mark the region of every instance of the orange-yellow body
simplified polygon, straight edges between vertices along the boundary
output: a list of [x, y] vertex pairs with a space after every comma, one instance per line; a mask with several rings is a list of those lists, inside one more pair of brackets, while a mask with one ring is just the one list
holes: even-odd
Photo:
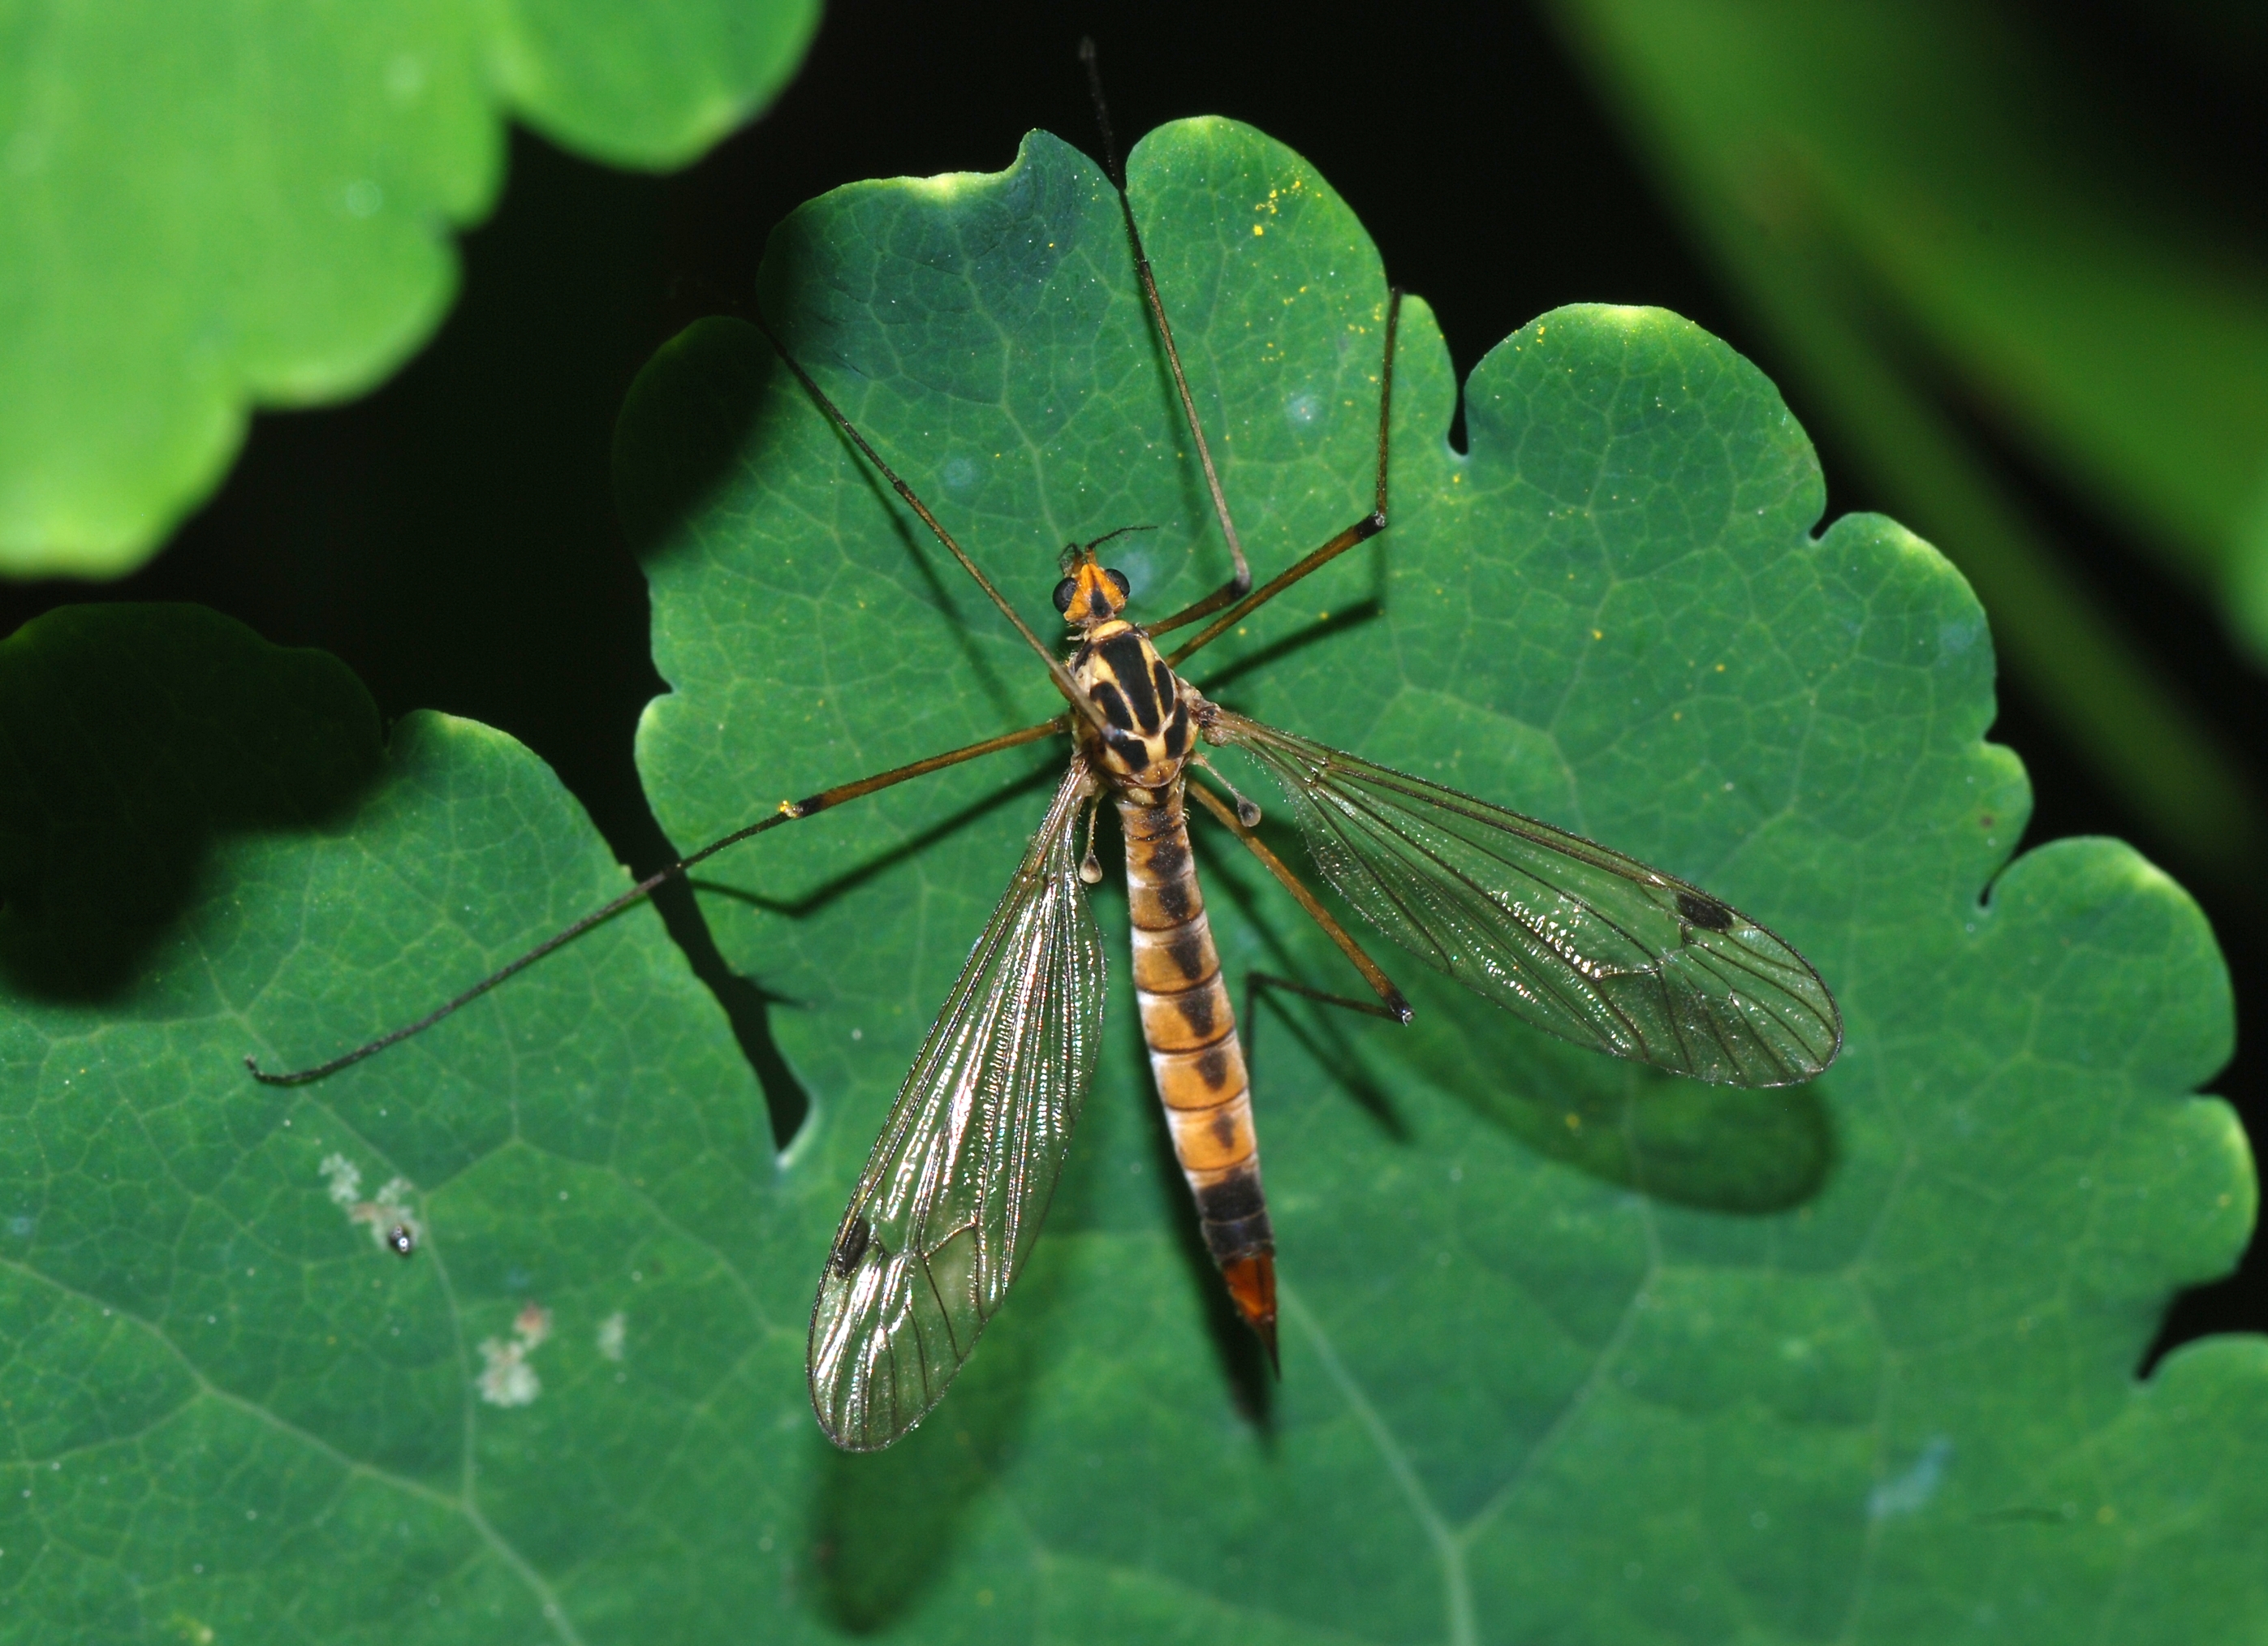
[[1145, 1038], [1178, 1162], [1189, 1180], [1208, 1246], [1243, 1316], [1275, 1355], [1276, 1316], [1272, 1238], [1261, 1181], [1248, 1084], [1232, 1004], [1196, 876], [1184, 812], [1187, 768], [1194, 752], [1201, 696], [1174, 676], [1143, 630], [1116, 615], [1126, 599], [1123, 579], [1095, 565], [1090, 552], [1057, 589], [1057, 607], [1085, 632], [1068, 662], [1072, 677], [1101, 710], [1105, 726], [1075, 715], [1091, 768], [1112, 793], [1124, 834], [1135, 981]]

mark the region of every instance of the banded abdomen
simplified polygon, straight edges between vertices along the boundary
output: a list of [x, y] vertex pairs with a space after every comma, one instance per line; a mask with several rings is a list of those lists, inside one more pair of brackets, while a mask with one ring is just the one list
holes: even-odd
[[1240, 1312], [1276, 1356], [1276, 1310], [1272, 1235], [1263, 1194], [1248, 1078], [1233, 1009], [1196, 878], [1183, 810], [1183, 784], [1179, 780], [1165, 790], [1117, 797], [1125, 839], [1135, 979], [1145, 1041], [1177, 1157], [1193, 1193], [1205, 1240]]

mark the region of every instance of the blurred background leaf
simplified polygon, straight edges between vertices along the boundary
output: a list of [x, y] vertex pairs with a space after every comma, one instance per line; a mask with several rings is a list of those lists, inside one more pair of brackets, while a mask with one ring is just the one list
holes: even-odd
[[0, 0], [0, 572], [114, 575], [139, 565], [221, 476], [241, 442], [249, 405], [312, 405], [365, 391], [428, 341], [456, 293], [452, 230], [485, 217], [502, 185], [504, 118], [513, 115], [572, 151], [615, 165], [659, 170], [685, 164], [768, 101], [795, 67], [816, 21], [816, 0], [550, 0], [495, 9], [387, 0], [356, 5], [74, 4], [66, 0]]
[[[2259, 800], [2204, 721], [2160, 681], [2114, 591], [2093, 591], [2064, 562], [2051, 529], [1992, 464], [1988, 442], [2007, 439], [2216, 602], [2249, 645], [2268, 655], [2268, 281], [2257, 199], [2192, 165], [2147, 104], [2093, 82], [2043, 7], [1904, 1], [1815, 4], [1805, 0], [1556, 0], [1553, 9], [1684, 214], [1895, 509], [1964, 569], [1990, 609], [2004, 658], [2032, 684], [2083, 754], [2192, 854], [2230, 873], [2262, 846]], [[2196, 4], [2136, 9], [2131, 29], [2258, 94], [2268, 29], [2257, 9]]]

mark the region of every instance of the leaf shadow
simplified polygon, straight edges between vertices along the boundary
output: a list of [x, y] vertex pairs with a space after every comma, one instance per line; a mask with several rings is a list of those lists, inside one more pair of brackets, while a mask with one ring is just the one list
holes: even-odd
[[[785, 1151], [792, 1145], [812, 1111], [810, 1094], [777, 1045], [770, 1016], [773, 1006], [797, 1003], [763, 987], [761, 982], [731, 968], [697, 905], [696, 884], [674, 878], [657, 887], [651, 900], [696, 978], [709, 988], [724, 1012], [739, 1047], [753, 1069], [763, 1094], [775, 1150]], [[674, 857], [674, 854], [637, 872], [649, 874]], [[658, 823], [652, 826], [653, 835], [660, 835]]]
[[1269, 666], [1326, 640], [1384, 615], [1383, 599], [1372, 596], [1326, 618], [1317, 620], [1235, 660], [1207, 679], [1198, 689], [1211, 698], [1224, 687], [1254, 672]]
[[227, 835], [328, 828], [346, 817], [382, 775], [384, 754], [377, 708], [358, 679], [326, 653], [273, 646], [232, 619], [189, 605], [94, 605], [58, 607], [0, 641], [0, 979], [34, 998], [84, 1003], [114, 1000], [129, 990], [188, 906], [205, 895], [214, 848]]
[[[968, 618], [932, 555], [924, 547], [927, 528], [917, 529], [906, 508], [839, 426], [833, 431], [847, 461], [855, 465], [877, 507], [890, 521], [907, 558], [928, 594], [927, 603], [944, 618], [964, 665], [998, 716], [1011, 721], [1024, 712], [991, 657], [981, 646]], [[962, 572], [957, 562], [953, 568], [957, 578]], [[965, 543], [963, 548], [977, 558]]]
[[983, 818], [1060, 778], [1063, 768], [1058, 762], [1037, 767], [939, 819], [903, 841], [873, 856], [792, 898], [775, 897], [703, 878], [695, 878], [688, 882], [695, 891], [791, 918], [806, 918], [894, 868], [914, 858]]
[[[1007, 1311], [989, 1331], [941, 1406], [919, 1427], [884, 1451], [856, 1454], [837, 1450], [812, 1426], [809, 1443], [814, 1449], [806, 1559], [816, 1579], [815, 1607], [836, 1627], [854, 1636], [884, 1633], [917, 1606], [946, 1571], [968, 1522], [996, 1481], [1013, 1469], [1033, 1408], [1033, 1392], [1061, 1351], [1062, 1335], [1055, 1322], [1064, 1303], [1064, 1250], [1042, 1234], [1015, 1282]], [[1079, 1197], [1094, 1165], [1075, 1152], [1057, 1190], [1056, 1204]]]
[[[1432, 973], [1406, 953], [1386, 944], [1380, 956], [1417, 1009], [1411, 1025], [1396, 1030], [1270, 991], [1268, 1016], [1398, 1143], [1413, 1137], [1394, 1095], [1395, 1066], [1422, 1076], [1476, 1115], [1547, 1158], [1663, 1201], [1749, 1216], [1780, 1213], [1815, 1200], [1834, 1172], [1837, 1153], [1832, 1118], [1816, 1084], [1761, 1091], [1707, 1084], [1560, 1042]], [[1288, 975], [1311, 982], [1320, 944], [1294, 944], [1277, 918], [1290, 918], [1256, 878], [1229, 871], [1217, 831], [1201, 830], [1195, 838], [1207, 883], [1231, 901]], [[1261, 827], [1270, 844], [1313, 887], [1326, 888], [1292, 833], [1270, 821]], [[1256, 1003], [1246, 1010], [1248, 1042], [1256, 1041], [1260, 1014]], [[1337, 911], [1359, 938], [1373, 937], [1342, 904]]]
[[[614, 456], [618, 505], [631, 552], [643, 566], [680, 547], [679, 529], [702, 517], [739, 478], [759, 467], [760, 448], [784, 438], [793, 419], [827, 417], [780, 360], [761, 330], [745, 320], [711, 317], [697, 321], [666, 344], [632, 385], [618, 424]], [[914, 598], [943, 619], [967, 669], [1001, 716], [1012, 722], [1024, 711], [994, 658], [980, 642], [963, 601], [935, 558], [944, 553], [843, 430], [828, 419], [828, 435], [846, 473], [856, 474], [920, 583]], [[773, 236], [764, 264], [764, 313], [782, 319], [782, 336], [792, 346], [796, 337], [791, 296], [798, 258], [792, 218]]]
[[1765, 1216], [1790, 1210], [1817, 1199], [1835, 1171], [1839, 1153], [1832, 1117], [1817, 1084], [1757, 1091], [1705, 1084], [1557, 1041], [1447, 982], [1427, 975], [1410, 990], [1418, 1013], [1408, 1038], [1392, 1049], [1476, 1115], [1545, 1157], [1594, 1177], [1670, 1203], [1741, 1216]]
[[1263, 1450], [1272, 1451], [1278, 1441], [1274, 1416], [1277, 1378], [1259, 1339], [1236, 1312], [1219, 1268], [1204, 1242], [1197, 1207], [1174, 1151], [1160, 1104], [1157, 1100], [1138, 1013], [1125, 1014], [1129, 1043], [1121, 1047], [1133, 1069], [1132, 1090], [1151, 1091], [1153, 1099], [1145, 1106], [1150, 1170], [1166, 1187], [1167, 1227], [1204, 1314], [1203, 1325], [1233, 1408], [1256, 1431]]
[[[1377, 1021], [1353, 1012], [1334, 1017], [1321, 1003], [1304, 1003], [1314, 1010], [1292, 1006], [1294, 998], [1280, 991], [1263, 991], [1248, 977], [1241, 1015], [1248, 1075], [1259, 1090], [1259, 1008], [1262, 999], [1299, 1047], [1365, 1110], [1390, 1140], [1406, 1144], [1413, 1135], [1384, 1084], [1374, 1078], [1355, 1051], [1348, 1030]], [[1226, 831], [1202, 827], [1192, 831], [1193, 848], [1204, 872], [1204, 885], [1219, 889], [1263, 944], [1279, 972], [1328, 989], [1335, 980], [1312, 978], [1312, 963], [1307, 952], [1294, 948], [1275, 920], [1279, 910], [1263, 907], [1255, 884], [1226, 866], [1234, 856], [1222, 842]], [[1289, 863], [1300, 861], [1294, 837], [1270, 821], [1263, 821], [1260, 833], [1278, 856]]]

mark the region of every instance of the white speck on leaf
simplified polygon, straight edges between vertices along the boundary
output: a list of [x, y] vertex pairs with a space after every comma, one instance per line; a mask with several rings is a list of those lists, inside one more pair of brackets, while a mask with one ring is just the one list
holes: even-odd
[[541, 1392], [541, 1381], [529, 1358], [549, 1335], [552, 1323], [550, 1312], [532, 1301], [522, 1308], [514, 1320], [511, 1341], [488, 1338], [478, 1346], [484, 1365], [476, 1385], [482, 1400], [503, 1408], [530, 1405]]
[[1929, 1438], [1913, 1462], [1904, 1473], [1876, 1484], [1868, 1495], [1868, 1515], [1874, 1519], [1917, 1512], [1926, 1505], [1940, 1487], [1954, 1448], [1949, 1437], [1940, 1435]]
[[397, 1226], [408, 1228], [413, 1240], [422, 1245], [425, 1236], [424, 1224], [407, 1203], [415, 1187], [407, 1179], [398, 1175], [387, 1180], [369, 1201], [359, 1198], [361, 1174], [359, 1168], [341, 1153], [334, 1152], [320, 1161], [319, 1170], [327, 1181], [329, 1198], [344, 1211], [350, 1222], [364, 1225], [377, 1248], [389, 1250], [389, 1234]]
[[319, 1170], [328, 1183], [330, 1198], [342, 1208], [351, 1208], [358, 1198], [361, 1176], [360, 1170], [342, 1154], [334, 1152], [320, 1161]]
[[626, 1314], [619, 1310], [608, 1316], [600, 1324], [597, 1334], [596, 1347], [601, 1356], [610, 1361], [620, 1362], [624, 1358], [626, 1341]]

